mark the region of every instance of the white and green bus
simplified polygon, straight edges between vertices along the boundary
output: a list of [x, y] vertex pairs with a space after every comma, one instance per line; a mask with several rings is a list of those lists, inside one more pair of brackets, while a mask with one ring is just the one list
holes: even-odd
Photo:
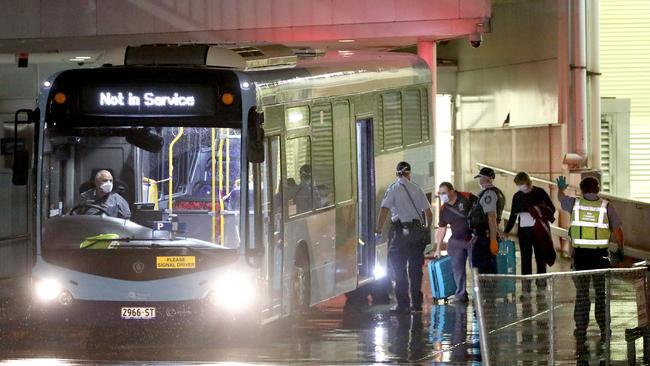
[[[30, 272], [34, 289], [33, 316], [84, 324], [101, 322], [146, 323], [190, 321], [207, 322], [246, 317], [262, 324], [301, 312], [314, 305], [367, 284], [387, 273], [387, 242], [376, 243], [373, 234], [377, 206], [387, 186], [394, 180], [395, 163], [406, 159], [413, 167], [413, 180], [428, 193], [434, 192], [430, 70], [424, 61], [410, 54], [363, 52], [297, 56], [282, 47], [218, 47], [205, 45], [155, 46], [128, 47], [112, 61], [108, 54], [103, 67], [62, 71], [43, 83], [36, 110], [26, 112], [35, 130], [33, 154], [17, 156], [14, 166], [14, 183], [27, 185], [32, 193]], [[110, 171], [114, 181], [112, 195], [119, 194], [130, 205], [130, 217], [115, 217], [100, 206], [80, 200], [80, 194], [95, 189], [93, 180], [100, 170]]]

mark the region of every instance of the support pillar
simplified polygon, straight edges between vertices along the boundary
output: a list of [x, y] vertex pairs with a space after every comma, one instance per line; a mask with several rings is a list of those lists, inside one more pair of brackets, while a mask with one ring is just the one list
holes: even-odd
[[418, 56], [424, 60], [428, 64], [432, 77], [431, 101], [430, 110], [431, 122], [430, 129], [433, 133], [432, 137], [435, 141], [436, 131], [436, 109], [437, 79], [437, 53], [435, 41], [419, 41], [417, 45], [417, 50]]

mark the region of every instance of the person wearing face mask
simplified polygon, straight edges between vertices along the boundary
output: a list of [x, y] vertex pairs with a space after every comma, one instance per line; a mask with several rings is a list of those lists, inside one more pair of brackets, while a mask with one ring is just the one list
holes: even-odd
[[439, 257], [441, 251], [442, 243], [446, 234], [447, 226], [450, 226], [452, 234], [447, 245], [447, 251], [452, 263], [452, 270], [456, 287], [456, 292], [454, 295], [454, 301], [467, 302], [468, 298], [466, 287], [466, 266], [467, 260], [471, 255], [471, 249], [470, 242], [472, 234], [471, 230], [468, 225], [467, 216], [474, 204], [478, 201], [478, 197], [468, 192], [460, 192], [456, 191], [450, 182], [444, 182], [439, 185], [438, 194], [443, 205], [440, 207], [438, 228], [436, 231], [436, 248], [434, 253], [434, 257]]
[[[600, 183], [595, 177], [586, 177], [580, 183], [580, 189], [583, 197], [569, 197], [564, 192], [568, 186], [565, 177], [561, 176], [557, 178], [558, 191], [557, 196], [563, 210], [571, 213], [571, 225], [569, 229], [573, 251], [573, 265], [576, 271], [609, 268], [609, 240], [612, 235], [622, 255], [624, 239], [623, 235], [622, 222], [611, 202], [599, 197]], [[608, 336], [607, 332], [606, 305], [605, 275], [579, 276], [574, 278], [576, 289], [576, 299], [573, 317], [576, 326], [573, 334], [576, 339], [576, 347], [584, 350], [587, 336], [587, 326], [589, 322], [589, 311], [591, 304], [589, 297], [589, 286], [591, 281], [596, 296], [595, 314], [597, 323], [600, 328], [600, 342], [605, 342]]]
[[[117, 192], [113, 192], [113, 175], [107, 170], [99, 170], [94, 177], [94, 182], [95, 188], [92, 188], [82, 193], [81, 196], [83, 202], [90, 205], [95, 205], [104, 209], [108, 216], [120, 218], [129, 219], [131, 215], [130, 209], [127, 201], [121, 196]], [[97, 215], [103, 213], [94, 207], [89, 207], [84, 214], [91, 215]]]
[[[558, 199], [563, 210], [571, 213], [571, 225], [569, 229], [573, 250], [573, 264], [576, 271], [591, 270], [609, 268], [610, 264], [608, 250], [611, 233], [622, 255], [624, 243], [624, 237], [622, 227], [622, 222], [613, 205], [608, 201], [599, 197], [599, 181], [593, 177], [585, 177], [579, 184], [582, 197], [571, 197], [566, 195], [565, 191], [568, 186], [565, 177], [561, 176], [557, 178], [558, 194]], [[595, 296], [595, 317], [600, 329], [600, 341], [605, 342], [609, 336], [607, 332], [608, 326], [606, 318], [606, 279], [604, 274], [575, 277], [576, 297], [574, 312], [575, 329], [574, 334], [578, 350], [585, 350], [585, 346], [591, 302], [589, 293], [590, 281], [593, 285]]]
[[385, 222], [390, 219], [391, 225], [388, 252], [388, 257], [395, 283], [395, 293], [397, 301], [397, 306], [391, 310], [392, 313], [403, 314], [422, 311], [423, 297], [421, 290], [425, 248], [423, 235], [430, 232], [430, 224], [433, 218], [430, 204], [424, 191], [417, 185], [411, 182], [411, 167], [409, 162], [399, 162], [396, 168], [397, 180], [388, 187], [383, 198], [375, 232], [378, 236], [382, 234]]
[[498, 251], [497, 230], [505, 203], [505, 197], [500, 189], [493, 185], [495, 174], [493, 169], [484, 166], [474, 178], [478, 179], [478, 183], [481, 190], [479, 194], [479, 203], [474, 206], [470, 212], [469, 217], [469, 225], [473, 231], [472, 242], [472, 266], [476, 268], [481, 273], [496, 273], [496, 255]]
[[[532, 256], [534, 251], [537, 270], [538, 275], [546, 272], [547, 259], [544, 254], [544, 245], [542, 236], [537, 235], [535, 228], [538, 220], [546, 220], [545, 224], [548, 228], [548, 221], [554, 221], [555, 208], [549, 196], [544, 189], [532, 185], [532, 181], [529, 175], [525, 172], [520, 172], [514, 177], [514, 182], [517, 186], [518, 190], [513, 196], [511, 210], [509, 219], [504, 229], [504, 233], [509, 233], [513, 228], [518, 220], [518, 226], [517, 233], [521, 256], [521, 274], [524, 275], [532, 274]], [[529, 297], [531, 288], [529, 280], [522, 283], [523, 291], [522, 297]], [[546, 285], [544, 281], [539, 280], [537, 284], [538, 289], [543, 289]], [[537, 215], [537, 212], [544, 212], [544, 215]], [[543, 293], [538, 290], [537, 294], [541, 296]]]

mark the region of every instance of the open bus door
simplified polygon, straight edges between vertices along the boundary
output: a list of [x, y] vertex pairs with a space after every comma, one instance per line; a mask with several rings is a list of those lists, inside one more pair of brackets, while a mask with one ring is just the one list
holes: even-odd
[[357, 158], [357, 183], [358, 205], [358, 227], [359, 241], [357, 257], [360, 280], [358, 285], [362, 284], [363, 280], [372, 277], [375, 264], [375, 239], [374, 234], [375, 220], [375, 173], [374, 160], [372, 118], [358, 119], [356, 122]]

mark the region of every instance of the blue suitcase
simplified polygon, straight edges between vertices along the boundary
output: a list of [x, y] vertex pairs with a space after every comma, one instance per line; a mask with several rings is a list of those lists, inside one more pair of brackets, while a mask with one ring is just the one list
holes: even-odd
[[445, 256], [432, 260], [428, 263], [428, 269], [433, 300], [447, 299], [450, 296], [454, 295], [456, 291], [456, 285], [453, 276], [451, 260], [449, 256]]
[[[499, 246], [497, 256], [497, 273], [501, 274], [516, 275], [516, 269], [515, 242], [511, 240], [503, 239], [499, 241]], [[498, 282], [497, 289], [499, 296], [505, 296], [515, 293], [515, 279], [499, 279]]]

